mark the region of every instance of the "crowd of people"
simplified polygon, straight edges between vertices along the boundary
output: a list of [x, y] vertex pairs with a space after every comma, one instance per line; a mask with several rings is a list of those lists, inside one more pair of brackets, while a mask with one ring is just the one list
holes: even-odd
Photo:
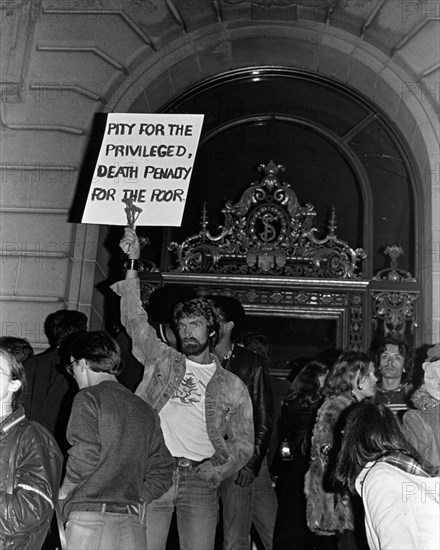
[[383, 341], [374, 354], [345, 350], [330, 364], [312, 358], [289, 382], [269, 375], [270, 346], [264, 335], [247, 332], [245, 310], [237, 299], [222, 295], [198, 296], [194, 290], [175, 288], [166, 296], [164, 288], [156, 290], [148, 306], [142, 301], [137, 266], [141, 248], [135, 231], [127, 227], [119, 246], [129, 258], [125, 278], [110, 287], [120, 298], [121, 324], [117, 334], [87, 330], [87, 316], [76, 311], [60, 310], [48, 316], [45, 326], [50, 348], [37, 356], [26, 339], [0, 336], [0, 550], [174, 550], [249, 550], [252, 543], [265, 550], [440, 550], [440, 343], [430, 347], [423, 365], [423, 383], [416, 389], [411, 381], [415, 363], [409, 345], [393, 338]]

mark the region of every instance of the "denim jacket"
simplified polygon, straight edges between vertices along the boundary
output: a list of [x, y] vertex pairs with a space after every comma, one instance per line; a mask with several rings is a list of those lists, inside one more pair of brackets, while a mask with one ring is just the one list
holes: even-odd
[[[242, 381], [235, 375], [223, 369], [215, 355], [211, 354], [211, 358], [216, 365], [216, 369], [206, 389], [205, 406], [206, 423], [208, 436], [215, 450], [214, 456], [197, 467], [197, 473], [215, 487], [224, 479], [232, 475], [243, 467], [251, 458], [254, 448], [254, 432], [252, 404], [248, 390]], [[128, 279], [115, 284], [111, 287], [121, 298], [121, 321], [132, 340], [132, 353], [144, 366], [143, 378], [135, 392], [159, 412], [175, 392], [183, 379], [186, 369], [186, 356], [161, 341], [148, 321], [148, 316], [140, 301], [139, 279]]]

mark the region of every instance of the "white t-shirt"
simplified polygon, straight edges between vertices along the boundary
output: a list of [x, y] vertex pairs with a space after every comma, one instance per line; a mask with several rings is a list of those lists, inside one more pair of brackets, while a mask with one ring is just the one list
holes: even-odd
[[183, 457], [198, 461], [211, 457], [215, 450], [209, 439], [206, 426], [205, 405], [206, 388], [216, 369], [215, 363], [207, 364], [196, 363], [187, 358], [185, 375], [179, 387], [159, 413], [165, 442], [172, 456]]

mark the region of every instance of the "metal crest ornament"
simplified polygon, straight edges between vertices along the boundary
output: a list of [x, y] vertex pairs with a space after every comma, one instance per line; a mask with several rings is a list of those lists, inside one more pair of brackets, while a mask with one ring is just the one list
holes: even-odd
[[383, 334], [387, 337], [405, 338], [405, 334], [408, 324], [411, 334], [417, 325], [415, 318], [415, 303], [418, 299], [418, 295], [408, 292], [395, 292], [386, 291], [382, 292], [372, 292], [372, 297], [374, 301], [373, 322], [376, 329], [379, 325], [380, 320], [383, 324]]
[[398, 266], [397, 258], [404, 254], [403, 248], [396, 245], [389, 245], [384, 249], [384, 254], [390, 257], [390, 267], [382, 269], [376, 273], [372, 280], [394, 282], [416, 282], [416, 280], [410, 272], [400, 269]]
[[328, 234], [320, 240], [317, 235], [318, 229], [312, 225], [317, 212], [311, 203], [301, 206], [295, 192], [288, 183], [279, 179], [284, 172], [284, 166], [275, 164], [272, 160], [267, 164], [261, 164], [258, 168], [263, 175], [260, 181], [252, 182], [235, 205], [229, 200], [221, 211], [224, 216], [224, 225], [220, 227], [218, 235], [211, 235], [208, 229], [208, 214], [205, 204], [202, 209], [200, 232], [184, 240], [181, 244], [171, 242], [168, 249], [174, 251], [177, 258], [174, 270], [181, 272], [266, 275], [321, 278], [352, 279], [362, 277], [359, 264], [367, 256], [362, 248], [352, 249], [349, 244], [336, 236], [336, 213], [333, 207], [328, 227]]

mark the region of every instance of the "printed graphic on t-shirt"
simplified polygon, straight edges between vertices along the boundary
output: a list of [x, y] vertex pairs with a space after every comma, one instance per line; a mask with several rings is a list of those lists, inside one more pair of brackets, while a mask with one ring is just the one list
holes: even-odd
[[179, 401], [183, 404], [192, 404], [200, 402], [205, 391], [201, 392], [199, 389], [199, 384], [192, 373], [186, 374], [179, 387], [173, 395], [171, 399], [175, 401]]

